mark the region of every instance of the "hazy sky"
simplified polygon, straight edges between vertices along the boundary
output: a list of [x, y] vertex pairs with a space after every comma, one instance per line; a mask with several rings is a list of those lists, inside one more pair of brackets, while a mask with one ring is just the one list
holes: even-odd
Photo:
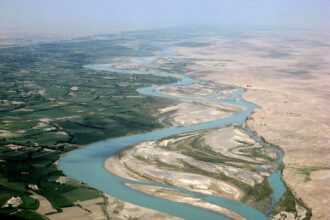
[[330, 27], [330, 0], [0, 0], [0, 30], [4, 30], [9, 29], [13, 30], [52, 31], [59, 32], [63, 31], [72, 32], [97, 33], [108, 33], [120, 30], [131, 30], [144, 28], [167, 27], [186, 25], [217, 25], [234, 27], [237, 26], [244, 26], [257, 27], [314, 28], [322, 29]]

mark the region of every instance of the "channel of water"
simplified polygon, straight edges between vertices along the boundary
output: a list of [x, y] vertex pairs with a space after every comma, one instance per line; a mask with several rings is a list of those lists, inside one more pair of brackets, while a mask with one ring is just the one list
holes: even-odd
[[[141, 73], [163, 76], [173, 76], [181, 79], [178, 82], [166, 85], [141, 88], [137, 90], [140, 94], [173, 99], [198, 100], [211, 102], [226, 103], [243, 107], [243, 110], [228, 117], [196, 125], [181, 127], [173, 127], [146, 133], [116, 138], [97, 142], [86, 146], [70, 153], [63, 157], [59, 162], [59, 166], [67, 176], [85, 183], [110, 195], [121, 200], [186, 219], [198, 220], [205, 219], [231, 219], [228, 217], [212, 211], [196, 207], [186, 204], [163, 199], [134, 190], [126, 186], [125, 183], [131, 183], [149, 185], [157, 185], [176, 189], [176, 190], [201, 198], [206, 201], [223, 207], [229, 209], [247, 219], [260, 220], [269, 218], [265, 214], [239, 201], [216, 196], [211, 196], [193, 192], [164, 184], [137, 182], [124, 179], [108, 172], [104, 167], [104, 161], [108, 158], [115, 155], [118, 151], [137, 143], [159, 139], [186, 132], [225, 126], [233, 124], [242, 125], [246, 119], [258, 106], [251, 103], [247, 102], [241, 98], [241, 94], [244, 92], [244, 88], [235, 87], [237, 91], [228, 98], [220, 99], [209, 97], [203, 99], [173, 96], [157, 93], [156, 90], [159, 87], [168, 87], [182, 85], [187, 85], [199, 81], [182, 74], [172, 73], [150, 72], [135, 71], [113, 68], [113, 64], [96, 64], [83, 66], [95, 70], [103, 70], [126, 74]], [[285, 187], [281, 179], [281, 173], [279, 169], [267, 179], [274, 191], [273, 196], [272, 203], [267, 212], [273, 209], [285, 191]], [[278, 149], [266, 143], [259, 137], [253, 134], [250, 130], [246, 129], [250, 136], [256, 140], [277, 152], [280, 156], [279, 160], [274, 163], [281, 163], [283, 158], [283, 153]], [[144, 58], [138, 58], [139, 62], [146, 64], [151, 63], [150, 59]], [[169, 53], [165, 51], [163, 57]]]

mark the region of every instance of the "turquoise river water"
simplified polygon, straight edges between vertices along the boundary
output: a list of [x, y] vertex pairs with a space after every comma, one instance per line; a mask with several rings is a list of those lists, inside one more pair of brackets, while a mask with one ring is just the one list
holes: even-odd
[[[206, 97], [203, 101], [226, 103], [244, 107], [242, 111], [225, 118], [205, 123], [190, 126], [180, 127], [172, 127], [147, 133], [115, 138], [91, 144], [85, 147], [72, 152], [63, 157], [59, 162], [59, 166], [67, 176], [85, 183], [118, 199], [173, 215], [184, 219], [199, 220], [230, 219], [229, 217], [204, 209], [195, 207], [187, 204], [171, 201], [136, 191], [126, 186], [125, 183], [131, 183], [149, 185], [158, 185], [173, 188], [177, 190], [200, 198], [208, 202], [222, 206], [235, 212], [247, 219], [256, 220], [269, 219], [265, 214], [252, 207], [246, 205], [239, 201], [216, 196], [205, 195], [166, 185], [151, 182], [146, 183], [130, 181], [109, 173], [104, 167], [104, 161], [108, 158], [116, 154], [118, 151], [134, 144], [146, 141], [162, 139], [169, 136], [192, 131], [219, 127], [229, 125], [235, 123], [242, 126], [246, 119], [258, 106], [251, 103], [247, 102], [240, 97], [244, 90], [243, 88], [236, 87], [237, 91], [230, 98], [218, 99], [210, 97]], [[114, 69], [113, 64], [105, 65], [96, 65], [87, 65], [84, 67], [96, 70], [106, 70], [124, 74], [141, 73], [151, 74], [163, 76], [175, 76], [181, 80], [176, 83], [161, 86], [168, 86], [187, 85], [199, 81], [182, 74], [172, 73], [146, 72]], [[281, 173], [279, 169], [267, 179], [274, 191], [273, 196], [272, 203], [267, 212], [271, 211], [282, 196], [286, 189], [281, 179]], [[180, 97], [161, 94], [155, 92], [159, 86], [150, 86], [152, 87], [141, 88], [136, 91], [144, 95], [175, 99], [200, 100], [195, 98]], [[284, 155], [281, 151], [266, 143], [246, 128], [252, 138], [277, 152], [281, 157], [276, 163], [281, 163]], [[147, 64], [151, 60], [144, 58], [137, 59], [142, 63]], [[165, 56], [170, 55], [165, 51], [161, 56]], [[262, 169], [259, 165], [258, 168]]]

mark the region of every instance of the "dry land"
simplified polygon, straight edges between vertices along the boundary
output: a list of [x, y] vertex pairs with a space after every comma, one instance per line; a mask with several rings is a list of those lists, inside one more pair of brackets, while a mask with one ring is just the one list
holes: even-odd
[[[257, 33], [248, 36], [241, 36], [236, 38], [226, 37], [205, 39], [200, 41], [209, 43], [209, 45], [201, 47], [182, 47], [177, 50], [183, 63], [190, 59], [196, 61], [187, 63], [188, 75], [205, 80], [236, 85], [246, 88], [247, 92], [243, 94], [243, 98], [260, 106], [248, 120], [247, 125], [272, 144], [279, 145], [285, 152], [284, 162], [285, 166], [283, 177], [288, 187], [292, 189], [295, 195], [312, 208], [313, 219], [330, 219], [328, 208], [330, 193], [330, 159], [329, 146], [330, 136], [329, 99], [330, 95], [329, 76], [330, 63], [329, 42], [330, 37], [325, 33], [287, 32], [267, 32]], [[161, 62], [166, 65], [166, 60]]]

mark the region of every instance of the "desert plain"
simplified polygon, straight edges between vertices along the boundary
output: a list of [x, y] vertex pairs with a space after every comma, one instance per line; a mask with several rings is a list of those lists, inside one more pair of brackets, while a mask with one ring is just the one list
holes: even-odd
[[187, 74], [195, 78], [243, 87], [247, 90], [242, 97], [246, 100], [261, 106], [248, 119], [246, 123], [248, 127], [264, 138], [268, 142], [278, 146], [284, 151], [284, 163], [283, 178], [288, 187], [312, 210], [312, 219], [329, 219], [330, 177], [330, 117], [329, 113], [330, 81], [330, 50], [329, 35], [325, 33], [297, 32], [290, 31], [276, 32], [256, 33], [235, 38], [221, 36], [217, 36], [199, 41], [208, 45], [201, 47], [180, 47], [176, 51], [179, 55], [177, 60], [195, 60], [187, 66], [189, 70]]

